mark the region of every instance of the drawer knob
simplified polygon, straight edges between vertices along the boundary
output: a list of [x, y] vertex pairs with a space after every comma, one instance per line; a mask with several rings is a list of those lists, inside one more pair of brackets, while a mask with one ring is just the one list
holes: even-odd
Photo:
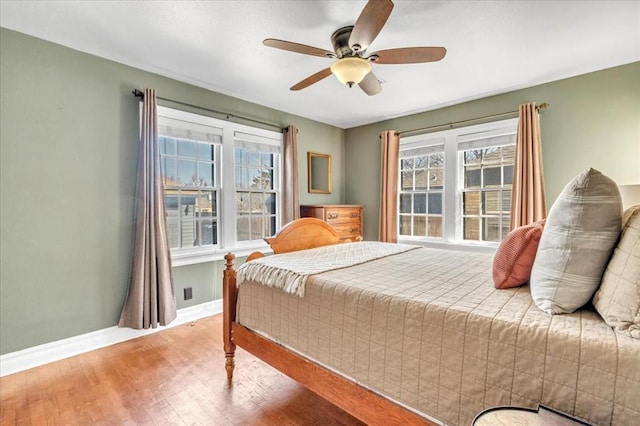
[[356, 212], [352, 212], [350, 215], [351, 218], [355, 218], [359, 217], [359, 214]]
[[338, 218], [338, 214], [336, 213], [328, 213], [327, 215], [328, 219], [334, 219]]
[[351, 233], [355, 233], [359, 231], [359, 228], [351, 228]]

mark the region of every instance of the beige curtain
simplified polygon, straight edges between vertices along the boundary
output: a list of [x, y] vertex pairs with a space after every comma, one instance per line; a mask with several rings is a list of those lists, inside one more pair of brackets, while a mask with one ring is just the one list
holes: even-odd
[[291, 125], [283, 129], [284, 139], [284, 159], [283, 163], [284, 185], [282, 193], [284, 210], [283, 213], [283, 225], [292, 221], [300, 217], [299, 200], [298, 173], [297, 146], [297, 136], [298, 130], [295, 126]]
[[381, 182], [379, 224], [379, 240], [385, 242], [397, 242], [397, 191], [399, 148], [400, 138], [396, 131], [384, 131], [381, 135]]
[[538, 111], [535, 103], [519, 105], [519, 116], [513, 184], [510, 229], [535, 222], [546, 217], [546, 208], [543, 169], [541, 137]]
[[128, 293], [118, 325], [137, 329], [164, 326], [176, 318], [176, 305], [171, 266], [170, 251], [167, 239], [164, 194], [159, 155], [156, 98], [155, 89], [144, 89], [143, 115], [141, 125], [141, 137], [139, 149], [136, 191], [132, 260]]

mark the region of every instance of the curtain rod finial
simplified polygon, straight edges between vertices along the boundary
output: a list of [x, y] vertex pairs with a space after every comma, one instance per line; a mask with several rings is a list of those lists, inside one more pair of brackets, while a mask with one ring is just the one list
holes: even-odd
[[537, 107], [538, 111], [544, 110], [550, 107], [550, 104], [544, 102]]

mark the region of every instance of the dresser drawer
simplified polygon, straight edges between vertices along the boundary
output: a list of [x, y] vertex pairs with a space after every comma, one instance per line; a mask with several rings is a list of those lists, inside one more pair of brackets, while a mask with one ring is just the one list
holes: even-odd
[[352, 239], [362, 235], [361, 228], [359, 222], [357, 223], [350, 223], [332, 224], [332, 226], [339, 234], [341, 239], [345, 239], [347, 238]]
[[361, 208], [327, 208], [325, 212], [325, 221], [333, 225], [341, 223], [350, 222], [360, 223], [361, 212]]

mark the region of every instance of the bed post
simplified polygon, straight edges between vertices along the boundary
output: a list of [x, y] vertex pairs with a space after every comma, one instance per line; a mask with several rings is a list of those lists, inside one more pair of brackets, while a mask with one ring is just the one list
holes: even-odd
[[232, 380], [235, 363], [234, 360], [236, 346], [233, 341], [232, 330], [232, 324], [235, 320], [237, 295], [236, 278], [236, 271], [234, 267], [235, 254], [229, 253], [225, 255], [226, 267], [223, 273], [223, 337], [225, 356], [225, 368], [227, 372], [228, 381]]

